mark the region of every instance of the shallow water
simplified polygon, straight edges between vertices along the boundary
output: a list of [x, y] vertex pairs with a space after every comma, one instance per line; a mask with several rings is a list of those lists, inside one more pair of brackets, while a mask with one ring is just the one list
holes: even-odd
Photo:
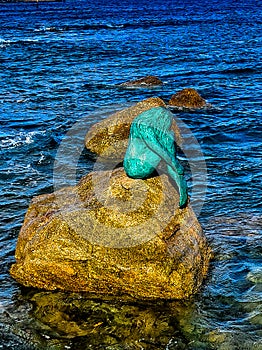
[[[5, 349], [201, 349], [262, 349], [261, 336], [261, 310], [262, 290], [261, 247], [262, 219], [261, 196], [262, 155], [261, 124], [261, 2], [253, 0], [240, 0], [237, 4], [226, 1], [192, 1], [187, 5], [182, 1], [131, 1], [121, 2], [116, 0], [98, 5], [93, 2], [68, 0], [64, 3], [40, 3], [38, 9], [36, 4], [16, 3], [0, 4], [0, 207], [0, 258], [1, 262], [0, 279], [0, 323], [1, 335], [0, 348]], [[167, 102], [172, 94], [185, 87], [194, 87], [213, 107], [197, 111], [173, 110], [174, 114], [189, 128], [200, 145], [207, 168], [207, 192], [199, 219], [214, 251], [214, 258], [206, 281], [198, 295], [185, 303], [136, 303], [124, 300], [96, 300], [89, 296], [60, 293], [47, 293], [23, 288], [9, 277], [9, 269], [14, 260], [16, 240], [31, 198], [39, 194], [53, 191], [53, 172], [56, 153], [65, 135], [78, 125], [77, 140], [80, 156], [76, 176], [58, 176], [59, 185], [71, 184], [95, 166], [86, 156], [81, 140], [90, 126], [113, 112], [148, 97], [159, 96]], [[164, 85], [153, 89], [119, 89], [116, 84], [149, 74], [156, 75], [164, 81]], [[64, 161], [70, 166], [75, 160], [69, 150]], [[188, 164], [187, 176], [192, 191], [193, 187]]]

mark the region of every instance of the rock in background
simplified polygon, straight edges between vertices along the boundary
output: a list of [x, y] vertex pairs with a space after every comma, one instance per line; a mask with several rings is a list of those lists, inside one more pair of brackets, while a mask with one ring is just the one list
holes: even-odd
[[[104, 120], [92, 126], [85, 137], [85, 144], [87, 149], [91, 152], [99, 156], [103, 160], [112, 160], [122, 162], [126, 151], [128, 142], [130, 127], [133, 120], [135, 118], [140, 114], [145, 111], [155, 107], [166, 107], [164, 101], [157, 97], [153, 97], [142, 101], [126, 109], [120, 111], [110, 116]], [[177, 144], [179, 145], [182, 143], [182, 139], [179, 128], [174, 120], [172, 128], [175, 134]]]
[[187, 88], [178, 92], [172, 96], [169, 102], [169, 105], [172, 106], [190, 108], [201, 108], [205, 106], [206, 106], [206, 102], [199, 94], [195, 89], [191, 88]]
[[163, 83], [158, 77], [154, 76], [147, 76], [134, 80], [128, 81], [120, 84], [119, 86], [124, 87], [132, 88], [133, 87], [152, 87], [159, 86], [163, 85]]

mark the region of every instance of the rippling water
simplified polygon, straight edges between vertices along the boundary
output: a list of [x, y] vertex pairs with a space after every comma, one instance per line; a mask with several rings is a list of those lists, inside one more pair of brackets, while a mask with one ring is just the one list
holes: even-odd
[[[188, 5], [183, 1], [139, 0], [100, 2], [67, 0], [63, 3], [13, 3], [0, 3], [0, 196], [1, 200], [0, 273], [0, 327], [2, 334], [0, 348], [5, 349], [159, 349], [261, 349], [262, 299], [261, 237], [262, 229], [261, 184], [262, 167], [261, 110], [261, 23], [262, 3], [255, 0], [241, 0], [237, 2], [193, 0]], [[199, 218], [215, 253], [208, 277], [199, 295], [187, 303], [131, 304], [113, 300], [101, 301], [85, 299], [84, 306], [75, 306], [80, 313], [77, 320], [72, 309], [72, 296], [66, 294], [48, 293], [24, 289], [11, 279], [8, 270], [13, 262], [17, 237], [32, 196], [53, 191], [53, 165], [58, 147], [65, 134], [77, 122], [87, 115], [86, 129], [112, 112], [148, 97], [159, 96], [167, 102], [172, 94], [185, 87], [195, 87], [213, 107], [197, 111], [179, 110], [173, 111], [191, 130], [199, 142], [206, 161], [208, 174], [208, 189], [204, 206]], [[127, 80], [148, 75], [158, 75], [165, 82], [162, 87], [151, 89], [119, 89], [116, 85]], [[90, 171], [93, 165], [84, 155], [79, 163], [78, 177]], [[63, 300], [60, 316], [55, 318], [55, 299]], [[94, 331], [106, 319], [98, 335]]]

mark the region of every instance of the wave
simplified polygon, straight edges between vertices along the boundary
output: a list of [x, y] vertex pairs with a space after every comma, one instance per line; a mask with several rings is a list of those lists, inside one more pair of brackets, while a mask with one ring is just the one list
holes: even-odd
[[4, 48], [9, 46], [11, 43], [11, 41], [9, 40], [0, 39], [0, 48]]
[[54, 26], [47, 27], [43, 26], [45, 27], [42, 27], [34, 29], [34, 32], [53, 32], [58, 33], [64, 31], [65, 31], [66, 28], [62, 28]]
[[248, 74], [257, 73], [258, 71], [258, 69], [256, 68], [249, 67], [246, 67], [242, 68], [238, 68], [226, 69], [220, 72], [223, 74]]
[[35, 136], [40, 134], [44, 134], [46, 132], [40, 132], [33, 131], [29, 132], [20, 132], [16, 135], [6, 135], [3, 133], [0, 134], [0, 148], [3, 149], [11, 149], [20, 147], [34, 143]]
[[32, 39], [27, 38], [23, 39], [11, 40], [0, 39], [0, 48], [4, 48], [13, 45], [31, 45], [33, 43], [37, 43], [40, 41], [37, 39]]
[[[181, 19], [177, 20], [173, 19], [169, 19], [167, 20], [161, 20], [163, 21], [155, 20], [146, 20], [138, 22], [113, 23], [87, 23], [76, 25], [68, 25], [61, 27], [52, 26], [48, 27], [42, 27], [33, 29], [36, 32], [59, 32], [75, 30], [79, 31], [84, 30], [101, 30], [106, 29], [110, 30], [115, 29], [122, 29], [133, 28], [131, 29], [143, 28], [145, 29], [154, 27], [177, 26], [189, 25], [203, 23], [202, 18], [201, 20], [187, 19]], [[209, 19], [205, 19], [204, 23], [215, 23], [220, 20]]]

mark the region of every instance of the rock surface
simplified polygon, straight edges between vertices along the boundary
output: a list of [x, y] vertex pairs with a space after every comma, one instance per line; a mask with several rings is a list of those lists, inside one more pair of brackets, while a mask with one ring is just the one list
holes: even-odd
[[[100, 159], [113, 159], [117, 164], [117, 161], [121, 162], [124, 157], [128, 143], [130, 128], [133, 119], [143, 112], [155, 107], [166, 107], [164, 101], [157, 97], [153, 97], [137, 103], [133, 106], [117, 112], [113, 114], [106, 119], [92, 126], [86, 136], [85, 141], [86, 148], [94, 154], [99, 155]], [[176, 142], [179, 146], [182, 142], [182, 139], [179, 128], [174, 120], [172, 128], [175, 134]]]
[[169, 102], [169, 105], [173, 106], [189, 108], [201, 108], [205, 106], [206, 106], [206, 102], [199, 94], [195, 89], [190, 88], [186, 88], [178, 92], [172, 96]]
[[112, 171], [93, 172], [83, 178], [77, 186], [65, 188], [52, 194], [38, 196], [32, 200], [19, 235], [16, 251], [16, 263], [11, 266], [11, 275], [23, 285], [51, 290], [80, 291], [110, 295], [128, 295], [138, 298], [184, 299], [197, 292], [207, 271], [210, 257], [210, 251], [200, 226], [190, 206], [182, 210], [178, 208], [179, 198], [178, 194], [166, 175], [157, 176], [146, 180], [134, 180], [127, 177], [122, 167]]
[[163, 85], [163, 83], [158, 77], [154, 76], [146, 76], [139, 79], [128, 81], [120, 84], [119, 86], [124, 87], [149, 87]]

